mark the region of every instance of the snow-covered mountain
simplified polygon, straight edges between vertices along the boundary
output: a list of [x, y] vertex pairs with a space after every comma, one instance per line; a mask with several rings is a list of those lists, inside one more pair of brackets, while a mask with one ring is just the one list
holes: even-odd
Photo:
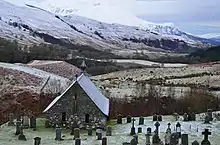
[[[57, 15], [61, 12], [55, 12], [58, 14], [50, 13], [55, 11], [50, 10], [46, 2], [50, 5], [50, 0], [44, 0], [35, 4], [31, 4], [30, 0], [28, 1], [22, 0], [23, 4], [19, 3], [11, 4], [16, 0], [6, 0], [12, 3], [10, 3], [0, 0], [0, 37], [15, 39], [21, 43], [29, 44], [38, 43], [44, 43], [44, 42], [57, 44], [70, 43], [80, 45], [88, 45], [96, 49], [103, 50], [107, 49], [114, 52], [123, 51], [142, 49], [150, 51], [159, 51], [168, 52], [172, 51], [181, 52], [186, 52], [194, 47], [199, 48], [208, 46], [202, 42], [200, 38], [190, 35], [179, 30], [173, 26], [167, 25], [156, 24], [142, 20], [128, 13], [126, 19], [120, 19], [120, 16], [113, 19], [106, 19], [120, 24], [103, 22], [87, 18], [90, 16], [83, 17], [79, 14], [69, 13], [72, 15]], [[91, 4], [87, 4], [88, 10], [90, 14], [89, 6], [93, 5], [90, 9], [94, 9], [104, 3], [107, 6], [104, 2], [104, 0], [100, 0], [100, 4], [94, 5], [97, 1], [91, 1]], [[118, 10], [113, 1], [111, 6]], [[81, 10], [86, 10], [87, 10], [85, 5]], [[103, 15], [107, 18], [112, 15]], [[101, 17], [101, 14], [97, 14], [97, 17]], [[128, 24], [122, 26], [122, 22]], [[102, 9], [98, 8], [95, 12]], [[72, 7], [70, 2], [69, 6]], [[65, 1], [61, 2], [65, 4]], [[121, 22], [115, 21], [120, 20]]]
[[220, 45], [220, 33], [209, 33], [207, 34], [202, 35], [198, 36], [200, 37], [213, 40], [219, 42]]

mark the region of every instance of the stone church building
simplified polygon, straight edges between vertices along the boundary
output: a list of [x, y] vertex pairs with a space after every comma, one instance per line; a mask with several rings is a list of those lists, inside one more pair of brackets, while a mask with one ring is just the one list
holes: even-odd
[[107, 120], [109, 113], [109, 99], [104, 96], [96, 87], [92, 81], [84, 74], [86, 73], [83, 73], [79, 76], [78, 76], [74, 82], [59, 96], [56, 97], [43, 112], [44, 112], [47, 119], [52, 123], [63, 122], [67, 122], [77, 116], [77, 120], [81, 123], [79, 124], [92, 124], [101, 122], [105, 123]]

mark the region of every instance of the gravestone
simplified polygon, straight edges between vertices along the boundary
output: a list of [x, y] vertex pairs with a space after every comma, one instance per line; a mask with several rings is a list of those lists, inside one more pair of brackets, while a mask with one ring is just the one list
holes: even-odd
[[132, 135], [136, 134], [135, 128], [134, 125], [135, 119], [133, 117], [132, 121], [132, 125], [130, 135]]
[[93, 131], [91, 126], [90, 128], [89, 126], [88, 131], [88, 136], [92, 136]]
[[80, 138], [76, 138], [75, 141], [75, 145], [81, 145], [81, 139]]
[[14, 126], [15, 125], [14, 122], [14, 117], [13, 113], [10, 113], [9, 115], [9, 119], [8, 126]]
[[45, 121], [45, 128], [50, 128], [51, 126], [50, 122], [47, 118]]
[[149, 126], [147, 129], [147, 133], [151, 134], [152, 132], [151, 128]]
[[155, 145], [159, 144], [161, 140], [160, 139], [158, 134], [156, 133], [155, 133], [152, 138], [152, 141], [153, 145], [155, 144]]
[[209, 121], [213, 121], [212, 109], [208, 109], [207, 112], [208, 117], [209, 115]]
[[74, 131], [74, 139], [79, 138], [80, 138], [80, 129], [79, 128], [75, 128]]
[[192, 145], [199, 145], [199, 142], [195, 140], [196, 141], [192, 142]]
[[112, 127], [110, 126], [108, 126], [106, 132], [106, 136], [112, 136]]
[[130, 142], [130, 145], [137, 145], [138, 143], [135, 137], [134, 136]]
[[56, 127], [56, 131], [55, 129], [56, 135], [55, 140], [59, 140], [59, 141], [63, 140], [61, 137], [62, 130], [61, 127], [57, 126]]
[[144, 125], [144, 117], [141, 116], [139, 119], [139, 125]]
[[181, 145], [188, 145], [188, 134], [182, 134], [181, 139]]
[[155, 113], [153, 116], [153, 121], [158, 121], [158, 117]]
[[158, 121], [162, 121], [162, 115], [158, 115], [157, 118]]
[[178, 122], [176, 125], [176, 132], [178, 136], [178, 138], [181, 138], [181, 124]]
[[171, 124], [170, 123], [166, 124], [168, 125], [168, 127], [166, 131], [167, 132], [171, 133], [171, 127], [170, 129]]
[[179, 138], [177, 133], [172, 133], [171, 136], [170, 141], [170, 145], [177, 145], [179, 141]]
[[165, 145], [170, 145], [171, 136], [171, 132], [166, 132], [165, 137]]
[[20, 129], [20, 133], [18, 137], [18, 140], [26, 141], [27, 140], [24, 134], [23, 133], [23, 126], [21, 124]]
[[33, 115], [30, 119], [30, 128], [36, 128], [36, 117], [34, 116]]
[[189, 120], [188, 116], [187, 112], [186, 114], [185, 112], [183, 116], [183, 121], [189, 121], [188, 118]]
[[158, 134], [159, 133], [159, 129], [160, 123], [158, 122], [156, 122], [155, 125], [156, 128], [155, 133]]
[[144, 144], [148, 145], [151, 145], [150, 136], [151, 136], [151, 132], [147, 132], [146, 136], [145, 134], [146, 138], [146, 143]]
[[29, 127], [29, 117], [27, 116], [23, 116], [23, 121], [22, 119], [23, 124], [23, 128], [26, 129], [30, 128]]
[[210, 124], [210, 117], [207, 115], [206, 114], [204, 124]]
[[17, 117], [16, 124], [16, 131], [15, 135], [19, 135], [21, 132], [21, 119], [20, 121]]
[[196, 115], [193, 111], [191, 114], [190, 112], [190, 116], [189, 114], [191, 120], [189, 121], [196, 121]]
[[204, 133], [203, 131], [202, 134], [203, 136], [204, 134], [204, 139], [201, 143], [201, 145], [211, 145], [211, 144], [208, 139], [208, 136], [211, 135], [211, 132], [209, 132], [209, 129], [205, 129]]
[[117, 117], [117, 124], [122, 124], [122, 115], [120, 113]]
[[137, 143], [138, 143], [138, 135], [136, 133], [133, 137], [135, 138]]
[[131, 123], [132, 119], [132, 118], [129, 114], [127, 117], [127, 123]]
[[34, 140], [34, 145], [40, 145], [41, 141], [41, 138], [39, 137], [35, 137]]
[[107, 145], [107, 139], [108, 138], [104, 137], [102, 139], [102, 145]]
[[97, 134], [97, 140], [102, 140], [102, 128], [97, 128], [97, 132], [96, 130]]
[[138, 127], [138, 133], [142, 133], [142, 128], [140, 127]]

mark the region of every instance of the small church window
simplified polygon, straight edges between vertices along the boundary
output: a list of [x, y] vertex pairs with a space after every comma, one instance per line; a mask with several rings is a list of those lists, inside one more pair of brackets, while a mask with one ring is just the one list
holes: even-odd
[[62, 115], [62, 121], [66, 121], [66, 112], [63, 112]]
[[85, 114], [85, 123], [89, 123], [90, 117], [89, 119], [90, 115], [89, 114]]

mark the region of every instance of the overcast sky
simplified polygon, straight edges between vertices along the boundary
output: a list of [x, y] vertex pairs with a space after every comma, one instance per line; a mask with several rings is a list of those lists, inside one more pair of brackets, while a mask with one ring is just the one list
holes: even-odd
[[134, 10], [137, 15], [141, 18], [150, 21], [162, 23], [165, 22], [171, 22], [175, 24], [176, 26], [182, 30], [198, 35], [208, 33], [220, 33], [220, 0], [166, 0], [136, 0], [135, 10]]

